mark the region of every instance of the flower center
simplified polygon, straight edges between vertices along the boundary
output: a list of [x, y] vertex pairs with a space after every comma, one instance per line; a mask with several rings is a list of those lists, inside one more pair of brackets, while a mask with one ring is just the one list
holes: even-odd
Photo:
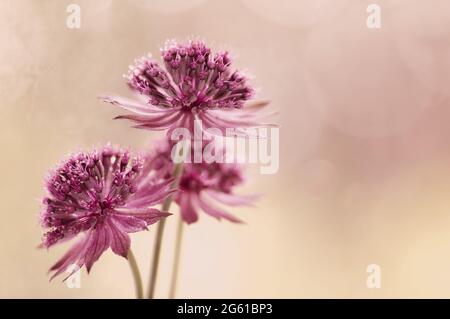
[[106, 216], [112, 209], [112, 204], [110, 200], [108, 199], [102, 200], [99, 204], [100, 209], [98, 213], [99, 216]]
[[190, 175], [192, 176], [183, 176], [180, 182], [179, 186], [181, 190], [183, 190], [193, 192], [200, 192], [203, 188], [204, 190], [205, 186], [203, 182], [198, 178], [195, 178], [197, 177]]

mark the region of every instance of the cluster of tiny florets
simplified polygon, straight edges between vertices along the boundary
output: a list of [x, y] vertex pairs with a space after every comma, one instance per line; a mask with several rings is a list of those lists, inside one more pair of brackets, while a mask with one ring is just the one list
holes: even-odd
[[51, 229], [44, 237], [44, 246], [50, 246], [60, 240], [65, 236], [75, 235], [94, 226], [102, 221], [102, 217], [106, 216], [110, 210], [117, 206], [123, 205], [128, 197], [136, 192], [135, 178], [141, 169], [141, 161], [136, 158], [131, 160], [128, 152], [107, 147], [102, 150], [89, 153], [82, 153], [72, 156], [53, 171], [47, 181], [47, 187], [49, 194], [43, 201], [44, 208], [41, 217], [42, 226]]
[[[179, 187], [180, 191], [197, 192], [208, 189], [226, 193], [231, 193], [234, 187], [244, 183], [243, 171], [240, 166], [234, 163], [221, 163], [217, 162], [209, 163], [204, 162], [200, 163], [183, 163], [183, 172], [180, 178]], [[145, 156], [145, 161], [148, 166], [147, 170], [155, 172], [155, 177], [161, 179], [167, 179], [172, 178], [172, 172], [174, 168], [174, 164], [171, 157], [171, 144], [165, 141], [161, 141], [154, 149]], [[194, 160], [193, 155], [191, 159]]]
[[244, 180], [242, 174], [242, 170], [237, 165], [224, 163], [213, 163], [209, 164], [201, 163], [186, 165], [182, 178], [180, 180], [180, 190], [184, 191], [199, 192], [206, 189], [218, 191], [224, 193], [231, 193], [234, 187], [242, 184]]
[[172, 44], [161, 50], [161, 54], [166, 70], [162, 68], [149, 56], [136, 60], [134, 65], [130, 67], [130, 71], [127, 77], [129, 85], [138, 92], [147, 96], [150, 104], [163, 107], [179, 107], [189, 111], [200, 111], [206, 108], [212, 109], [219, 108], [242, 108], [245, 101], [253, 97], [253, 89], [249, 86], [245, 77], [236, 71], [231, 70], [231, 58], [227, 52], [212, 54], [210, 49], [201, 42], [192, 41], [186, 44]]

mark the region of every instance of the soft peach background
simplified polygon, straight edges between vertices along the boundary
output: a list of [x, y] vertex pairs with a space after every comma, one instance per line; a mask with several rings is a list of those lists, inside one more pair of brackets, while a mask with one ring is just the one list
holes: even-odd
[[[247, 225], [234, 225], [202, 216], [200, 222], [186, 229], [178, 297], [450, 297], [450, 111], [448, 86], [450, 81], [450, 3], [446, 0], [394, 0], [390, 1], [330, 0], [273, 1], [269, 0], [196, 1], [106, 1], [47, 1], [1, 0], [0, 5], [0, 97], [1, 103], [0, 134], [1, 148], [0, 297], [53, 297], [64, 298], [133, 297], [132, 279], [125, 261], [109, 252], [102, 257], [89, 276], [82, 272], [82, 289], [69, 289], [57, 279], [49, 284], [46, 270], [68, 247], [63, 245], [48, 252], [36, 249], [42, 234], [37, 221], [44, 174], [67, 153], [109, 141], [136, 148], [145, 146], [159, 134], [133, 130], [127, 123], [110, 120], [119, 111], [95, 99], [98, 94], [106, 92], [128, 93], [121, 76], [135, 57], [150, 51], [156, 53], [167, 38], [185, 39], [191, 36], [203, 37], [217, 48], [228, 48], [237, 54], [236, 65], [250, 71], [262, 97], [269, 97], [281, 114], [281, 167], [277, 175], [259, 175], [254, 169], [252, 182], [242, 191], [266, 193], [256, 209], [237, 209], [235, 213], [247, 221]], [[166, 297], [176, 218], [168, 221], [158, 297]], [[133, 235], [133, 247], [147, 280], [154, 228], [150, 232]], [[377, 30], [366, 28], [367, 4], [377, 2], [382, 7], [382, 28]], [[80, 30], [66, 28], [66, 6], [72, 2], [81, 5], [82, 25]], [[382, 272], [382, 289], [367, 289], [366, 284], [366, 266], [373, 263], [380, 264]]]

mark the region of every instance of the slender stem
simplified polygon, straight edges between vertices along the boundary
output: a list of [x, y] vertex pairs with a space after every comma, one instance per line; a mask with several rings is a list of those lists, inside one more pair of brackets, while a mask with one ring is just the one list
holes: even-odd
[[[149, 290], [148, 299], [153, 299], [155, 291], [160, 255], [162, 242], [162, 238], [164, 230], [165, 223], [165, 219], [161, 219], [158, 223], [155, 243], [153, 253], [151, 273], [149, 285]], [[174, 168], [173, 174], [174, 180], [171, 186], [171, 189], [177, 188], [183, 167], [182, 163], [177, 163]], [[173, 195], [167, 197], [162, 206], [162, 211], [167, 212], [169, 209], [173, 200]]]
[[134, 279], [135, 283], [136, 297], [138, 299], [143, 299], [143, 286], [141, 277], [139, 269], [134, 255], [131, 249], [129, 249], [127, 257]]
[[175, 298], [179, 270], [180, 260], [181, 248], [183, 233], [183, 221], [181, 217], [181, 215], [178, 220], [176, 239], [175, 248], [174, 259], [172, 271], [171, 284], [170, 288], [169, 297], [171, 299]]

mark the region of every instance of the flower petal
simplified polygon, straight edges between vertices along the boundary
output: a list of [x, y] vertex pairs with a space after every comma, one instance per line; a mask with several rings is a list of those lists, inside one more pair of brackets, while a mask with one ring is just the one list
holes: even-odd
[[[147, 129], [158, 130], [166, 129], [168, 128], [179, 120], [183, 115], [183, 113], [177, 111], [176, 113], [168, 115], [169, 116], [150, 118], [152, 119], [145, 119], [144, 121], [140, 122], [141, 124], [132, 127], [143, 129]], [[126, 117], [121, 117], [124, 118]]]
[[110, 238], [106, 224], [101, 224], [96, 228], [92, 230], [93, 234], [89, 245], [86, 249], [86, 253], [85, 260], [86, 268], [89, 273], [94, 263], [98, 260], [102, 253], [108, 249], [110, 242]]
[[179, 196], [179, 205], [182, 219], [187, 223], [190, 224], [196, 222], [198, 219], [198, 215], [193, 205], [192, 199], [194, 195], [187, 193], [188, 192], [184, 193], [182, 191]]
[[163, 112], [167, 112], [165, 108], [160, 108], [156, 106], [142, 102], [118, 96], [107, 95], [103, 95], [98, 97], [105, 102], [113, 104], [113, 105], [118, 106], [126, 110], [139, 114], [144, 115], [155, 114]]
[[210, 121], [211, 123], [215, 123], [218, 127], [232, 128], [237, 127], [245, 128], [250, 127], [277, 127], [277, 125], [268, 123], [262, 123], [254, 119], [243, 118], [239, 118], [231, 114], [227, 114], [220, 110], [212, 110], [208, 112], [201, 115], [202, 119]]
[[127, 212], [116, 210], [111, 214], [111, 217], [116, 224], [118, 226], [124, 231], [128, 233], [137, 232], [137, 231], [146, 230], [148, 225], [153, 224], [157, 222], [162, 218], [169, 216], [171, 214], [164, 212], [162, 212], [156, 209], [147, 208], [147, 209], [138, 210], [134, 210]]
[[235, 223], [242, 223], [242, 221], [227, 212], [223, 210], [219, 210], [219, 209], [211, 205], [205, 198], [204, 194], [201, 192], [196, 199], [201, 209], [206, 213], [220, 220], [222, 218], [223, 218]]
[[179, 112], [176, 110], [166, 110], [168, 111], [163, 111], [162, 114], [156, 114], [158, 115], [153, 114], [149, 115], [134, 114], [122, 115], [117, 116], [113, 119], [126, 119], [140, 124], [155, 123], [165, 123], [164, 120], [168, 121], [166, 122], [171, 122], [172, 118], [176, 118]]
[[[83, 256], [88, 246], [91, 241], [92, 233], [88, 232], [85, 237], [84, 237], [71, 247], [67, 253], [51, 267], [49, 271], [55, 271], [55, 273], [51, 276], [50, 280], [51, 280], [63, 272], [67, 270], [70, 265], [75, 264], [80, 268], [83, 266], [84, 262]], [[68, 278], [71, 274], [64, 279], [64, 280]]]
[[210, 197], [223, 204], [230, 206], [253, 206], [254, 202], [261, 196], [259, 195], [241, 195], [228, 193], [220, 192], [213, 190], [208, 190], [207, 193]]
[[157, 184], [154, 184], [148, 181], [145, 185], [141, 182], [142, 186], [139, 189], [129, 200], [122, 208], [141, 208], [151, 206], [155, 204], [158, 204], [167, 197], [177, 191], [175, 190], [170, 190], [169, 187], [173, 181], [173, 179], [167, 179], [167, 180]]
[[129, 235], [116, 225], [114, 220], [110, 219], [108, 219], [109, 229], [111, 236], [110, 245], [113, 252], [127, 259], [127, 255], [130, 247], [130, 239]]

